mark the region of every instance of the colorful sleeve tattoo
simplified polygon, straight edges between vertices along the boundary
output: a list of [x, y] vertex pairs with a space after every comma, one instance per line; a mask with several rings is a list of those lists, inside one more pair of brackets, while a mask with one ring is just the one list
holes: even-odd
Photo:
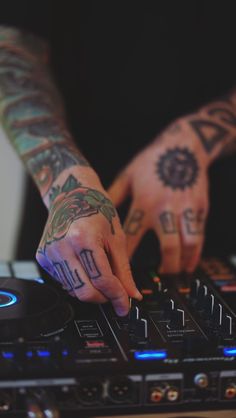
[[88, 162], [75, 146], [66, 124], [65, 113], [60, 96], [52, 80], [48, 64], [49, 50], [46, 43], [32, 35], [17, 29], [13, 29], [5, 26], [0, 26], [0, 120], [11, 142], [33, 177], [43, 197], [47, 195], [59, 174], [65, 169], [75, 165], [88, 166]]

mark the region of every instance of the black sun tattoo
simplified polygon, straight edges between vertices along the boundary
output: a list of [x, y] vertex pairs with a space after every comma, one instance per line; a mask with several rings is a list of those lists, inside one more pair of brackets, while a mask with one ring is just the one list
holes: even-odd
[[185, 147], [181, 148], [177, 146], [176, 148], [167, 150], [164, 154], [161, 155], [157, 163], [157, 173], [160, 179], [164, 184], [166, 186], [168, 186], [175, 190], [175, 189], [179, 189], [184, 190], [184, 189], [192, 186], [196, 182], [199, 170], [198, 163], [194, 155], [191, 151]]

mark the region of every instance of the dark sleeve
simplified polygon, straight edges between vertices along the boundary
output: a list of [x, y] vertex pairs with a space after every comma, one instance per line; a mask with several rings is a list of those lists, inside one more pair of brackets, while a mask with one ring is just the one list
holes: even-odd
[[27, 30], [34, 34], [43, 38], [47, 41], [50, 41], [49, 25], [50, 9], [50, 1], [14, 0], [4, 0], [1, 2], [0, 19], [0, 25], [7, 25], [21, 29]]

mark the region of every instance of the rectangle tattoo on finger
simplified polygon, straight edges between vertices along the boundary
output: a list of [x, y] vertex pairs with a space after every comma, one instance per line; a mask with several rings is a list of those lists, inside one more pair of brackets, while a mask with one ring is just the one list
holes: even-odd
[[80, 257], [81, 263], [83, 266], [90, 279], [94, 279], [92, 280], [99, 278], [101, 275], [101, 273], [98, 268], [94, 259], [93, 255], [93, 251], [88, 249], [83, 249], [80, 253]]

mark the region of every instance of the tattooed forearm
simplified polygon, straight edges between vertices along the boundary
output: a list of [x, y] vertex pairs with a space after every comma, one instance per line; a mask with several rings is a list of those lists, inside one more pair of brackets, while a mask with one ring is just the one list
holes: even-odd
[[98, 268], [93, 255], [93, 251], [89, 249], [82, 249], [84, 250], [80, 251], [80, 260], [83, 267], [87, 274], [90, 279], [94, 280], [100, 277], [101, 275], [101, 273]]
[[202, 209], [195, 211], [193, 209], [189, 208], [183, 212], [183, 218], [186, 229], [186, 232], [191, 235], [194, 235], [203, 234], [204, 230], [205, 218], [205, 213]]
[[54, 276], [68, 291], [80, 289], [85, 284], [80, 277], [77, 269], [71, 269], [67, 260], [64, 260], [60, 262], [53, 262]]
[[44, 43], [25, 33], [0, 27], [0, 115], [1, 121], [13, 145], [21, 157], [37, 184], [43, 197], [47, 194], [55, 180], [63, 170], [75, 165], [88, 166], [88, 162], [76, 148], [66, 125], [65, 114], [60, 96], [51, 78], [50, 71], [46, 65], [48, 50]]
[[84, 157], [76, 150], [67, 143], [65, 144], [59, 144], [59, 143], [49, 147], [48, 146], [42, 147], [41, 151], [37, 150], [25, 155], [24, 159], [27, 163], [28, 168], [30, 172], [33, 176], [37, 185], [41, 191], [44, 196], [50, 189], [52, 184], [63, 170], [74, 165], [88, 166], [88, 163]]
[[201, 110], [200, 117], [197, 115], [189, 120], [189, 124], [195, 133], [197, 138], [199, 138], [202, 144], [205, 151], [210, 155], [214, 150], [218, 148], [220, 153], [223, 148], [228, 146], [234, 140], [236, 132], [236, 113], [235, 106], [233, 102], [227, 101], [222, 100], [215, 103], [212, 103]]
[[218, 107], [214, 107], [209, 109], [208, 114], [213, 116], [217, 116], [221, 121], [233, 126], [234, 128], [236, 125], [236, 114], [232, 111], [226, 108]]
[[177, 147], [172, 149], [168, 149], [165, 153], [161, 155], [157, 162], [157, 173], [160, 180], [162, 181], [164, 185], [169, 187], [174, 190], [179, 189], [183, 190], [186, 188], [191, 187], [196, 183], [198, 175], [199, 170], [199, 166], [197, 161], [193, 153], [186, 147], [181, 148]]
[[94, 189], [82, 186], [76, 179], [76, 178], [70, 175], [62, 187], [61, 186], [53, 187], [51, 195], [50, 194], [51, 204], [47, 225], [42, 240], [42, 252], [45, 253], [46, 247], [56, 241], [60, 240], [66, 236], [72, 224], [80, 218], [92, 216], [100, 213], [106, 218], [110, 225], [113, 234], [114, 230], [112, 220], [116, 216], [116, 212], [111, 201], [105, 197], [102, 193]]
[[173, 212], [169, 211], [163, 211], [159, 216], [159, 217], [163, 232], [166, 234], [172, 234], [177, 233], [177, 228], [175, 215]]
[[144, 217], [144, 211], [139, 209], [135, 209], [127, 220], [124, 226], [124, 230], [126, 234], [131, 235], [136, 235], [140, 228], [141, 228], [143, 219]]

